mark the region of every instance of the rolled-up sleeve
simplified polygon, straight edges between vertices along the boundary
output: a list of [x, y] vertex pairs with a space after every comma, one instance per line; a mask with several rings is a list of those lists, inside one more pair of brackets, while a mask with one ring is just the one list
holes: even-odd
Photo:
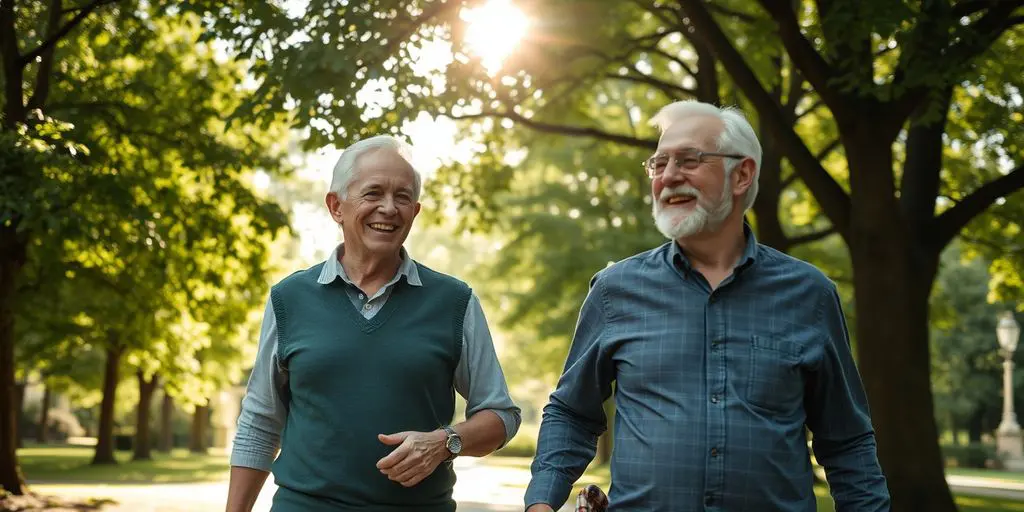
[[504, 424], [506, 437], [503, 446], [516, 435], [521, 422], [521, 412], [519, 407], [515, 405], [509, 393], [506, 381], [495, 350], [492, 337], [481, 305], [476, 295], [472, 293], [465, 314], [463, 330], [463, 345], [461, 357], [455, 373], [455, 386], [457, 391], [467, 402], [466, 417], [468, 418], [483, 410], [490, 410], [497, 414]]
[[807, 423], [813, 435], [813, 448], [817, 459], [824, 467], [837, 512], [850, 511], [889, 511], [891, 504], [886, 481], [877, 459], [875, 436], [869, 413], [867, 398], [851, 352], [847, 329], [839, 297], [834, 287], [825, 290], [818, 306], [819, 324], [823, 330], [821, 351], [806, 394]]
[[230, 459], [230, 465], [269, 471], [279, 447], [281, 434], [287, 415], [287, 410], [282, 398], [282, 392], [287, 387], [287, 373], [280, 367], [277, 355], [278, 328], [274, 311], [271, 303], [268, 299], [262, 322], [257, 354], [242, 403]]

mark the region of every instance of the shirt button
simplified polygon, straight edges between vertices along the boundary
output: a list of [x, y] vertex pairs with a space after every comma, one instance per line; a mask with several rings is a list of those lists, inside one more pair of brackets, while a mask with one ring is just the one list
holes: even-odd
[[366, 297], [362, 294], [359, 294], [358, 297], [361, 301], [362, 300]]
[[719, 450], [716, 448], [712, 448], [710, 451], [710, 455], [713, 457], [717, 457], [719, 454]]
[[715, 404], [719, 403], [720, 400], [719, 395], [715, 394], [714, 393], [711, 397], [711, 402]]
[[370, 303], [368, 303], [364, 305], [364, 309], [368, 311], [368, 309], [369, 311], [372, 307]]

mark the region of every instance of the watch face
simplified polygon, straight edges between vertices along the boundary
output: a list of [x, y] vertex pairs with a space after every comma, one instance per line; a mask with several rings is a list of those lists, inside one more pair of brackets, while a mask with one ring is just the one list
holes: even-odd
[[454, 454], [460, 454], [462, 447], [462, 442], [460, 437], [456, 436], [449, 436], [447, 443], [447, 447], [450, 452]]

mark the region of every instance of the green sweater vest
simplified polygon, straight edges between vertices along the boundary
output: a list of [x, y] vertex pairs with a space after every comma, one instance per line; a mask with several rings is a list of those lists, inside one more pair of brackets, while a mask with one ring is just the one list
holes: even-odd
[[394, 287], [386, 305], [370, 320], [365, 319], [347, 297], [341, 278], [327, 285], [317, 283], [323, 264], [293, 274], [272, 288], [271, 298], [278, 325], [278, 358], [288, 373], [288, 416], [282, 436], [281, 452], [273, 466], [274, 479], [280, 488], [274, 499], [274, 512], [346, 510], [452, 512], [456, 509], [451, 495], [456, 476], [450, 464], [444, 462], [420, 484], [408, 489], [390, 480], [376, 468], [376, 463], [395, 448], [381, 443], [376, 435], [410, 431], [431, 431], [449, 423], [454, 415], [454, 372], [461, 356], [464, 318], [471, 290], [465, 283], [417, 264], [423, 286], [412, 286], [402, 279]]

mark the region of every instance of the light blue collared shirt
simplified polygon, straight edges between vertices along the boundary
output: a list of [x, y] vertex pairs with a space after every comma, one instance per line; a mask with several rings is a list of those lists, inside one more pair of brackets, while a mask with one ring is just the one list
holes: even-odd
[[[280, 444], [280, 435], [285, 423], [287, 412], [281, 393], [288, 386], [288, 372], [280, 366], [277, 354], [277, 323], [273, 308], [268, 298], [262, 324], [257, 355], [242, 403], [230, 461], [231, 465], [269, 471]], [[467, 400], [466, 418], [484, 410], [491, 410], [499, 416], [504, 424], [507, 442], [517, 433], [521, 420], [520, 409], [513, 403], [495, 351], [488, 325], [478, 298], [474, 292], [469, 299], [464, 320], [462, 354], [454, 376], [455, 390]], [[319, 284], [329, 284], [339, 278], [348, 284], [346, 291], [354, 306], [368, 319], [376, 315], [386, 303], [395, 285], [404, 277], [410, 286], [423, 286], [415, 263], [402, 248], [402, 262], [395, 276], [371, 297], [367, 297], [349, 278], [339, 260], [339, 255], [344, 249], [341, 243], [328, 257], [318, 279]]]

